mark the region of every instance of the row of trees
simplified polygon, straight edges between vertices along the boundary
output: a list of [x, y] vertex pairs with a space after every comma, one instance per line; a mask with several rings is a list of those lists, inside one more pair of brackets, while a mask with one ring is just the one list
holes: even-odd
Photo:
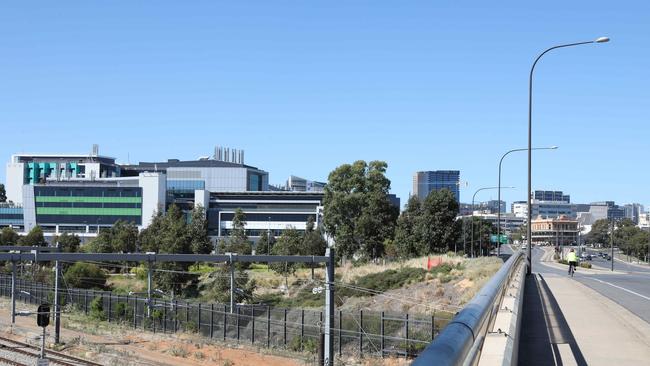
[[610, 241], [613, 240], [614, 246], [617, 246], [627, 254], [635, 256], [642, 259], [648, 255], [648, 247], [650, 240], [650, 233], [641, 229], [631, 220], [627, 218], [614, 223], [614, 230], [612, 236], [612, 221], [605, 219], [598, 220], [592, 225], [590, 233], [585, 238], [585, 242], [593, 244], [609, 245]]
[[[385, 176], [387, 165], [384, 161], [357, 161], [352, 164], [341, 165], [329, 174], [324, 197], [324, 224], [327, 233], [333, 237], [336, 243], [337, 253], [344, 256], [371, 259], [386, 256], [406, 258], [434, 253], [443, 253], [453, 249], [459, 245], [471, 243], [471, 238], [462, 238], [463, 230], [466, 236], [471, 235], [471, 220], [465, 223], [455, 220], [460, 210], [454, 194], [448, 190], [433, 190], [422, 203], [415, 197], [411, 197], [402, 213], [389, 201], [390, 180]], [[489, 236], [496, 230], [492, 225], [475, 217], [475, 227], [474, 243], [483, 242], [487, 248], [490, 242]]]
[[20, 236], [16, 231], [9, 227], [3, 228], [0, 234], [0, 245], [4, 245], [9, 246], [13, 245], [28, 246], [48, 246], [42, 230], [39, 226], [35, 226], [26, 236]]

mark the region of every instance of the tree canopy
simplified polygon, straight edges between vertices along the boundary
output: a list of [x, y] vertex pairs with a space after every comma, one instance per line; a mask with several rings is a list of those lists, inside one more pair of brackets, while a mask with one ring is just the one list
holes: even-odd
[[20, 239], [19, 235], [14, 229], [9, 227], [4, 227], [6, 228], [3, 228], [0, 234], [0, 245], [7, 245], [5, 246], [17, 245]]
[[342, 255], [351, 256], [356, 254], [368, 258], [375, 258], [383, 255], [383, 244], [385, 240], [393, 237], [397, 218], [399, 213], [399, 208], [393, 206], [389, 200], [390, 180], [385, 176], [387, 165], [384, 161], [372, 161], [368, 163], [361, 160], [353, 163], [341, 165], [329, 174], [328, 183], [325, 188], [323, 203], [324, 207], [324, 223], [326, 231], [334, 238], [338, 252]]
[[46, 243], [44, 236], [43, 231], [40, 226], [36, 226], [31, 229], [29, 233], [25, 236], [20, 238], [18, 244], [24, 246], [47, 246], [47, 241]]
[[454, 195], [451, 191], [445, 189], [431, 191], [422, 204], [416, 196], [410, 197], [405, 209], [398, 219], [394, 242], [395, 248], [400, 258], [407, 258], [421, 256], [433, 253], [444, 253], [454, 246], [460, 235], [460, 224], [456, 219], [459, 207]]

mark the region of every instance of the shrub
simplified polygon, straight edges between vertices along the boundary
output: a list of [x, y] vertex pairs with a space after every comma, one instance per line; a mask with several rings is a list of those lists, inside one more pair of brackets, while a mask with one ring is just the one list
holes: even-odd
[[69, 287], [87, 289], [98, 288], [103, 290], [106, 286], [107, 275], [99, 266], [89, 263], [77, 262], [67, 269], [64, 275], [64, 279]]
[[130, 273], [134, 275], [137, 279], [142, 280], [146, 280], [148, 275], [148, 269], [143, 265], [139, 265], [141, 266], [131, 268]]
[[90, 308], [90, 314], [91, 318], [102, 321], [106, 320], [106, 313], [104, 312], [103, 305], [103, 301], [102, 297], [96, 297], [91, 301]]
[[592, 266], [591, 263], [585, 262], [581, 262], [580, 265], [580, 267], [589, 269], [593, 267]]
[[318, 349], [318, 344], [317, 340], [312, 338], [306, 337], [301, 341], [301, 337], [296, 335], [291, 341], [289, 345], [289, 349], [295, 352], [301, 352], [301, 342], [302, 344], [302, 351], [310, 353], [315, 353]]

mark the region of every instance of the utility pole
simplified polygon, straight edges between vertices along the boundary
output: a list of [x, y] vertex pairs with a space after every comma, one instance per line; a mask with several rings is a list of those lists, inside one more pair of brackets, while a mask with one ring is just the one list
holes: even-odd
[[334, 298], [334, 284], [335, 278], [334, 274], [335, 258], [334, 248], [328, 248], [326, 251], [327, 262], [326, 263], [326, 270], [325, 309], [324, 329], [325, 331], [324, 365], [333, 366], [334, 364], [334, 334], [333, 330], [334, 324], [334, 310], [335, 305]]
[[15, 324], [16, 308], [16, 263], [15, 259], [13, 260], [12, 261], [12, 270], [11, 291], [11, 301], [12, 303], [11, 307], [12, 319], [12, 324]]
[[613, 215], [612, 218], [610, 238], [611, 260], [611, 271], [614, 271], [614, 239], [615, 223]]
[[230, 313], [232, 314], [234, 310], [234, 305], [235, 303], [234, 298], [235, 276], [233, 259], [233, 255], [232, 253], [228, 253], [229, 257], [230, 275]]
[[[55, 344], [60, 344], [60, 315], [59, 292], [59, 283], [60, 269], [59, 262], [57, 259], [55, 262], [55, 280], [54, 299], [55, 335]], [[58, 253], [60, 250], [60, 245], [57, 240], [56, 247]]]
[[152, 295], [152, 279], [153, 263], [151, 256], [155, 254], [156, 253], [148, 252], [148, 263], [147, 286], [147, 317], [151, 317]]

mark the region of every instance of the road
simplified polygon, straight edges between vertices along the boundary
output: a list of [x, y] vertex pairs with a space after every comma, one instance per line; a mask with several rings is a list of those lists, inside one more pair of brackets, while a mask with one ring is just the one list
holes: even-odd
[[[633, 265], [617, 260], [615, 264], [615, 273], [605, 271], [610, 268], [610, 262], [602, 258], [596, 257], [592, 262], [593, 267], [602, 271], [589, 271], [590, 273], [583, 272], [578, 268], [573, 279], [579, 282], [612, 300], [650, 324], [650, 270], [641, 266]], [[542, 263], [542, 258], [546, 252], [537, 246], [532, 249], [533, 259], [533, 272], [545, 274], [550, 273], [562, 275], [567, 275], [566, 271], [551, 264]]]

